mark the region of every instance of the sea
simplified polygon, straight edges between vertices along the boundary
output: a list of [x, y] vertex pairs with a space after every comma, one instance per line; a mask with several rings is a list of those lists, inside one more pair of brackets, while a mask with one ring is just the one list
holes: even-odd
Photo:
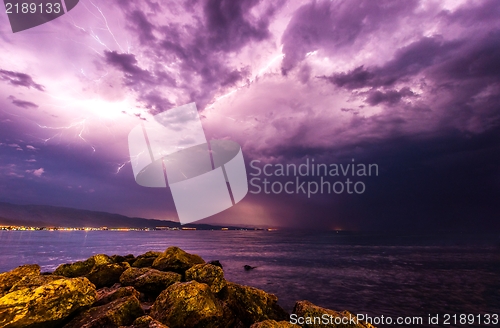
[[[58, 265], [85, 259], [95, 254], [139, 255], [149, 250], [162, 251], [171, 246], [177, 246], [188, 252], [200, 255], [207, 261], [218, 260], [222, 263], [226, 280], [262, 289], [278, 296], [279, 304], [290, 313], [296, 301], [307, 300], [317, 305], [338, 311], [345, 310], [378, 320], [377, 327], [489, 327], [500, 326], [500, 322], [493, 319], [500, 314], [500, 236], [496, 234], [444, 234], [422, 235], [382, 234], [345, 234], [333, 232], [284, 231], [197, 231], [0, 231], [0, 273], [24, 264], [38, 263], [45, 272], [53, 271]], [[409, 323], [408, 318], [422, 318], [422, 324], [395, 324], [398, 317]], [[429, 324], [429, 316], [438, 316], [438, 324]], [[243, 270], [245, 264], [256, 268], [249, 271]], [[470, 321], [461, 324], [460, 317]], [[381, 317], [393, 320], [390, 324]]]

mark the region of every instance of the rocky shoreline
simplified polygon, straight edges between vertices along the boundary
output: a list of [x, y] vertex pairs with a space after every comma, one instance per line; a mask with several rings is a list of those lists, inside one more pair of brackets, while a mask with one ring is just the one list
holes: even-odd
[[[58, 327], [71, 328], [123, 327], [136, 328], [156, 327], [161, 328], [195, 328], [199, 327], [208, 328], [276, 328], [299, 327], [290, 322], [290, 315], [278, 305], [276, 296], [255, 288], [234, 283], [225, 280], [222, 266], [218, 261], [206, 262], [198, 255], [190, 254], [176, 247], [170, 247], [164, 252], [148, 252], [138, 256], [128, 255], [124, 256], [97, 254], [84, 261], [61, 265], [52, 273], [41, 273], [39, 265], [25, 265], [0, 275], [0, 327], [11, 328], [25, 327], [34, 328]], [[346, 311], [339, 312], [319, 307], [307, 301], [297, 301], [292, 313], [295, 317], [308, 318], [320, 317], [339, 318], [355, 316]], [[299, 325], [306, 328], [327, 327], [350, 327], [369, 328], [374, 327], [364, 322], [341, 324], [325, 324], [316, 322]]]

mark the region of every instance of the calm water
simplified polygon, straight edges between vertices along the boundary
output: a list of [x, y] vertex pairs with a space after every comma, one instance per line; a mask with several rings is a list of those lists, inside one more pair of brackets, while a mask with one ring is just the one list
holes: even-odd
[[[356, 235], [344, 236], [331, 233], [302, 233], [254, 231], [175, 231], [129, 232], [94, 231], [87, 232], [13, 231], [0, 231], [0, 272], [6, 271], [23, 264], [39, 263], [44, 271], [53, 271], [59, 264], [85, 259], [94, 254], [100, 253], [125, 255], [130, 253], [138, 255], [149, 250], [162, 251], [172, 245], [178, 246], [189, 252], [199, 254], [206, 260], [220, 260], [224, 267], [225, 275], [228, 280], [257, 287], [278, 295], [280, 304], [290, 312], [296, 300], [306, 299], [318, 305], [337, 310], [346, 309], [355, 313], [365, 313], [375, 316], [404, 316], [417, 315], [426, 317], [430, 313], [500, 313], [500, 250], [498, 236], [468, 236], [422, 237], [395, 236], [389, 237]], [[247, 272], [241, 267], [246, 264], [257, 266], [255, 270]]]

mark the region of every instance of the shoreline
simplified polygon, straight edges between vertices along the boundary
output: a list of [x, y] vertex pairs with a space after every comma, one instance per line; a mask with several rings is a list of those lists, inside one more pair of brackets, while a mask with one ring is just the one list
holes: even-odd
[[[277, 296], [256, 288], [225, 281], [222, 263], [218, 261], [205, 262], [200, 256], [188, 253], [177, 247], [170, 247], [164, 252], [150, 251], [136, 257], [132, 255], [94, 255], [86, 260], [61, 265], [53, 272], [41, 274], [39, 265], [25, 265], [0, 275], [0, 326], [13, 328], [18, 327], [90, 327], [211, 327], [215, 328], [230, 327], [270, 328], [275, 327], [299, 327], [290, 323], [291, 318], [323, 317], [331, 319], [332, 325], [322, 325], [322, 327], [336, 327], [335, 320], [358, 320], [349, 312], [339, 312], [319, 307], [307, 301], [297, 301], [291, 314], [279, 307]], [[352, 327], [374, 327], [363, 322], [357, 322]], [[317, 327], [305, 323], [300, 327]]]

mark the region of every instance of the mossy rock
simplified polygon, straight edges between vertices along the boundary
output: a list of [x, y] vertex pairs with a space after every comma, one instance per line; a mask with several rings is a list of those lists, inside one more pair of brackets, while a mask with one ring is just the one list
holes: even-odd
[[249, 327], [251, 328], [294, 328], [298, 326], [286, 321], [264, 320], [266, 321], [259, 322], [254, 324]]
[[192, 267], [185, 272], [186, 281], [194, 280], [201, 283], [205, 283], [210, 286], [211, 292], [215, 293], [221, 292], [222, 288], [226, 286], [226, 282], [224, 278], [224, 274], [222, 268], [211, 264], [197, 264]]
[[127, 328], [169, 328], [169, 327], [163, 324], [147, 315], [137, 318], [131, 326]]
[[127, 262], [127, 263], [132, 264], [136, 259], [133, 254], [129, 254], [124, 256], [119, 255], [115, 255], [111, 256], [111, 258], [115, 264], [116, 263]]
[[66, 279], [68, 278], [62, 276], [48, 275], [35, 275], [31, 276], [26, 276], [24, 277], [13, 286], [9, 291], [9, 293], [10, 293], [26, 288], [34, 288], [50, 283], [50, 282], [62, 279]]
[[106, 287], [98, 290], [97, 293], [98, 293], [97, 300], [94, 306], [98, 306], [102, 305], [107, 304], [117, 299], [129, 296], [134, 296], [139, 299], [140, 298], [140, 294], [137, 290], [129, 286], [125, 287], [121, 287], [117, 284], [110, 288]]
[[139, 255], [131, 265], [134, 267], [142, 268], [145, 267], [151, 267], [156, 259], [164, 253], [160, 252], [149, 251], [144, 254], [140, 255]]
[[106, 264], [110, 264], [114, 263], [112, 258], [104, 254], [97, 254], [84, 261], [79, 261], [69, 264], [63, 264], [58, 267], [52, 274], [57, 275], [64, 276], [69, 278], [80, 277], [84, 276], [90, 273], [94, 267], [94, 266]]
[[277, 303], [278, 298], [273, 294], [269, 294], [262, 290], [229, 282], [228, 281], [226, 286], [221, 293], [221, 297], [229, 307], [238, 317], [244, 324], [248, 326], [254, 323], [270, 319], [279, 321], [288, 319], [288, 314]]
[[362, 321], [358, 321], [355, 315], [347, 311], [339, 312], [333, 310], [327, 309], [317, 306], [312, 303], [308, 301], [298, 301], [295, 305], [292, 313], [300, 317], [307, 318], [322, 317], [323, 315], [330, 316], [334, 318], [349, 318], [347, 319], [355, 318], [356, 323], [350, 323], [350, 320], [344, 320], [349, 323], [343, 324], [336, 324], [335, 322], [326, 324], [322, 323], [306, 322], [301, 326], [304, 328], [370, 328], [375, 328], [370, 324]]
[[214, 260], [207, 263], [220, 267], [222, 269], [223, 269], [223, 265], [221, 264], [219, 260]]
[[72, 314], [83, 308], [91, 306], [95, 302], [97, 295], [95, 287], [87, 278], [66, 278], [64, 279], [59, 279], [37, 287], [21, 289], [8, 294], [0, 298], [0, 327], [9, 328], [19, 328], [24, 327], [37, 328], [41, 327], [48, 328], [57, 326]]
[[163, 254], [156, 258], [152, 265], [153, 268], [163, 271], [169, 271], [176, 272], [182, 274], [187, 270], [193, 266], [197, 264], [202, 264], [206, 262], [199, 256], [194, 254], [190, 254], [177, 247], [169, 247]]
[[177, 282], [180, 282], [182, 278], [180, 274], [172, 272], [165, 272], [149, 268], [136, 268], [132, 267], [123, 272], [120, 278], [120, 283], [125, 286], [132, 286], [139, 291], [156, 297], [164, 290], [171, 285]]
[[123, 297], [105, 305], [94, 307], [86, 311], [81, 313], [67, 324], [63, 328], [98, 328], [105, 327], [110, 328], [131, 325], [134, 321], [137, 318], [144, 315], [144, 313], [140, 306], [139, 300], [134, 296], [130, 296], [126, 297]]
[[229, 327], [234, 319], [234, 316], [225, 309], [223, 305], [210, 290], [208, 285], [194, 281], [182, 283], [176, 283], [165, 290], [159, 295], [151, 309], [150, 316], [171, 328], [218, 328]]
[[0, 274], [0, 297], [4, 295], [18, 282], [25, 277], [32, 276], [40, 276], [40, 266], [36, 264], [32, 265], [24, 265], [16, 268], [10, 271], [6, 272]]
[[120, 277], [124, 271], [130, 268], [130, 264], [126, 262], [120, 263], [105, 264], [95, 265], [92, 269], [86, 276], [91, 282], [95, 284], [97, 288], [109, 287], [119, 282]]

